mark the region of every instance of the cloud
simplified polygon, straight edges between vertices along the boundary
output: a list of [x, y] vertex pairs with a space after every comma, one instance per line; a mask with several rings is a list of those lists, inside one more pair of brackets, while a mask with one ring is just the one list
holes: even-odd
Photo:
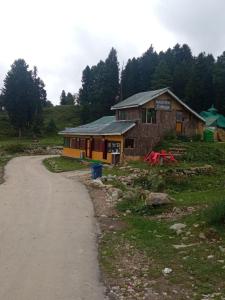
[[188, 43], [196, 54], [202, 51], [208, 52], [217, 55], [221, 54], [224, 50], [225, 40], [225, 17], [224, 19], [225, 4], [224, 0], [200, 0], [196, 1], [190, 0], [159, 0], [155, 6], [155, 11], [159, 21], [162, 25], [174, 35], [178, 42]]
[[169, 47], [173, 47], [177, 42], [181, 43], [186, 42], [194, 49], [194, 54], [204, 50], [217, 54], [223, 51], [224, 35], [223, 31], [225, 20], [223, 13], [225, 6], [222, 0], [200, 0], [196, 1], [190, 0], [125, 0], [121, 1], [89, 0], [38, 0], [12, 0], [6, 1], [0, 0], [1, 7], [0, 30], [1, 41], [0, 54], [0, 87], [6, 73], [15, 59], [24, 58], [31, 68], [35, 65], [38, 67], [39, 75], [45, 82], [49, 100], [55, 103], [59, 103], [59, 98], [62, 88], [73, 93], [80, 89], [82, 72], [86, 65], [96, 65], [100, 59], [105, 60], [112, 46], [117, 49], [120, 66], [130, 58], [141, 55], [152, 44], [157, 51], [165, 50]]

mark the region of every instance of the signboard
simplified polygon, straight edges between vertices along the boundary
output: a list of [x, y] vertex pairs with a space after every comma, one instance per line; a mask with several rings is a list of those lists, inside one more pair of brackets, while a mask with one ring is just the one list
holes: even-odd
[[168, 100], [158, 99], [160, 100], [156, 100], [156, 110], [171, 110], [171, 102]]

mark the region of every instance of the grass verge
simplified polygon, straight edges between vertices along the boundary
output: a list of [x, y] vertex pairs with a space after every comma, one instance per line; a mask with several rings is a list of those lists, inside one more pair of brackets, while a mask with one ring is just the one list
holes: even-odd
[[54, 157], [52, 158], [48, 158], [43, 161], [44, 164], [49, 171], [54, 172], [60, 172], [73, 171], [78, 170], [87, 169], [87, 164], [85, 164], [81, 161], [73, 158], [61, 157]]

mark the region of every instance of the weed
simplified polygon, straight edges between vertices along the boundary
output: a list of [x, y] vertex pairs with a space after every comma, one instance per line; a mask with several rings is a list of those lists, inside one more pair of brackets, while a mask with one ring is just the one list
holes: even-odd
[[206, 209], [204, 213], [206, 218], [207, 223], [211, 225], [224, 225], [225, 223], [225, 198], [221, 198], [223, 199], [217, 200], [211, 205], [210, 205], [208, 209]]

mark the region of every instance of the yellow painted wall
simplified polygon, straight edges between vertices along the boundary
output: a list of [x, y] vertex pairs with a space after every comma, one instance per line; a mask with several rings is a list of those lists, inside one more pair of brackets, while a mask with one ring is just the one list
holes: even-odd
[[[63, 155], [68, 157], [79, 158], [81, 157], [81, 152], [84, 152], [85, 154], [85, 150], [76, 149], [72, 148], [68, 148], [64, 147], [63, 150]], [[103, 153], [101, 152], [96, 151], [92, 151], [92, 160], [97, 160], [101, 161], [105, 163], [112, 163], [112, 155], [111, 153], [107, 153], [107, 159], [103, 159]], [[108, 141], [120, 142], [121, 144], [121, 153], [120, 157], [122, 161], [123, 151], [123, 136], [98, 136], [92, 138], [98, 138], [102, 139], [104, 138]], [[75, 138], [75, 136], [64, 136], [66, 137]], [[80, 138], [84, 138], [83, 136], [79, 136]], [[90, 138], [92, 137], [87, 137]], [[85, 137], [86, 139], [86, 136]]]
[[80, 153], [83, 152], [84, 152], [84, 150], [69, 148], [64, 147], [63, 150], [63, 155], [65, 156], [77, 158], [80, 158]]

